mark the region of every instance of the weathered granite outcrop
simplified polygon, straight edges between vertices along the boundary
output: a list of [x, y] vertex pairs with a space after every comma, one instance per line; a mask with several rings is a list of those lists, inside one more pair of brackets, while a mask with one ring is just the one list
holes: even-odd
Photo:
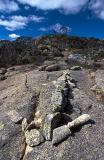
[[[95, 160], [97, 159], [102, 160], [104, 151], [103, 143], [104, 127], [103, 123], [104, 119], [104, 104], [98, 103], [93, 93], [90, 89], [93, 83], [88, 71], [84, 70], [80, 71], [67, 71], [69, 70], [61, 71], [55, 71], [51, 72], [41, 71], [35, 69], [28, 72], [19, 71], [18, 74], [14, 74], [8, 77], [4, 81], [0, 81], [0, 159], [3, 160], [48, 160], [64, 160], [62, 159], [69, 160], [78, 160], [82, 159], [87, 160]], [[76, 127], [71, 130], [71, 136], [67, 136], [65, 129], [66, 139], [62, 142], [54, 146], [51, 141], [48, 141], [53, 139], [53, 131], [56, 130], [64, 125], [71, 124], [71, 122], [84, 113], [90, 114], [92, 119], [91, 123], [87, 123], [87, 125]], [[26, 118], [24, 122], [24, 132], [22, 132], [23, 118]], [[44, 128], [45, 125], [49, 127]], [[100, 78], [103, 80], [103, 77]], [[27, 136], [27, 140], [25, 139]]]
[[91, 75], [93, 79], [94, 82], [92, 87], [91, 88], [90, 87], [91, 91], [93, 91], [96, 96], [97, 100], [100, 101], [104, 102], [104, 77], [103, 79], [104, 75], [104, 70], [99, 70], [101, 69], [97, 70], [97, 71], [92, 73]]
[[31, 129], [33, 130], [27, 131], [25, 132], [26, 142], [26, 144], [30, 146], [31, 147], [37, 146], [38, 145], [43, 142], [44, 142], [44, 138], [41, 133], [37, 130], [35, 129]]

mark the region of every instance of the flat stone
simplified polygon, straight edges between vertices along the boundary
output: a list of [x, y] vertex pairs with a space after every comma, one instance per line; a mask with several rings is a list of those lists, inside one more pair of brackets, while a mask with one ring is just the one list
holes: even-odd
[[69, 136], [71, 133], [71, 132], [67, 125], [65, 125], [60, 127], [59, 127], [53, 130], [53, 135], [52, 144], [56, 144], [59, 143]]

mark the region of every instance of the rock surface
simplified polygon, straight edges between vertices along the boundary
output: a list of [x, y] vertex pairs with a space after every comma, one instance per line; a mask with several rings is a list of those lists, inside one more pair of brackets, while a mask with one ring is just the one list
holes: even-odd
[[51, 65], [45, 68], [45, 70], [49, 72], [61, 70], [59, 69], [61, 68], [60, 65], [56, 64], [52, 64], [54, 65]]
[[0, 68], [0, 74], [4, 74], [3, 75], [8, 71], [4, 68]]
[[40, 132], [38, 130], [34, 129], [30, 131], [26, 131], [25, 133], [27, 146], [28, 145], [31, 147], [37, 146], [38, 145], [44, 141], [44, 139]]
[[73, 70], [81, 70], [83, 69], [79, 66], [74, 66], [69, 69]]
[[[65, 79], [65, 74], [68, 71], [56, 71], [51, 72], [41, 71], [35, 69], [28, 72], [22, 72], [17, 70], [18, 74], [15, 73], [3, 81], [0, 81], [0, 160], [21, 160], [19, 159], [28, 160], [66, 160], [82, 160], [80, 159], [89, 160], [103, 160], [104, 156], [104, 146], [103, 142], [104, 132], [104, 104], [97, 101], [95, 96], [90, 89], [93, 85], [97, 84], [103, 88], [103, 77], [104, 71], [100, 70], [96, 72], [96, 81], [91, 79], [89, 72], [85, 70], [79, 71], [71, 70], [70, 72], [69, 81], [75, 85], [70, 87], [70, 83]], [[45, 124], [46, 117], [52, 114], [57, 114], [57, 110], [60, 118], [56, 118], [56, 121], [52, 116], [52, 119], [56, 126], [47, 129], [47, 133], [52, 133], [52, 137], [57, 135], [52, 132], [65, 125], [66, 125], [73, 120], [82, 114], [90, 114], [93, 120], [92, 125], [90, 124], [72, 129], [72, 134], [61, 143], [56, 146], [52, 145], [52, 141], [44, 141], [40, 134], [41, 132], [43, 135], [43, 124]], [[28, 144], [30, 145], [31, 139], [37, 146], [33, 147], [29, 147], [26, 143], [25, 139], [25, 135], [22, 130], [21, 118], [26, 118], [28, 122], [27, 125], [34, 121], [37, 123], [36, 121], [43, 123], [37, 127], [35, 124], [33, 128], [26, 131], [29, 135], [30, 140]], [[64, 107], [62, 104], [62, 95], [65, 95], [64, 99], [66, 102]], [[53, 105], [55, 105], [56, 110], [53, 110]], [[52, 124], [52, 121], [47, 121], [51, 124]], [[57, 92], [58, 96], [54, 97]], [[35, 133], [31, 134], [29, 133], [34, 132], [35, 129]], [[99, 85], [98, 79], [99, 79], [100, 83]], [[32, 146], [34, 145], [32, 142]], [[60, 96], [60, 102], [59, 99]]]
[[0, 74], [0, 81], [5, 80], [6, 77], [4, 75]]
[[95, 82], [98, 88], [102, 90], [104, 90], [104, 77], [103, 79], [104, 75], [104, 70], [97, 70], [95, 74]]
[[46, 140], [51, 140], [52, 139], [52, 135], [53, 129], [57, 127], [59, 124], [61, 120], [61, 114], [59, 113], [53, 113], [55, 114], [50, 114], [46, 116], [43, 127], [43, 133], [45, 137]]
[[71, 136], [71, 133], [70, 128], [66, 125], [59, 127], [53, 130], [53, 135], [52, 144], [56, 144], [62, 141], [63, 139], [64, 141], [66, 137], [67, 138], [70, 134]]

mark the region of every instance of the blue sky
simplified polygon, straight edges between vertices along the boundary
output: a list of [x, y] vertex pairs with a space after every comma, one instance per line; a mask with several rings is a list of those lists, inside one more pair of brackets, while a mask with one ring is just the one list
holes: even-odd
[[61, 26], [65, 26], [69, 29], [69, 33], [67, 34], [73, 35], [92, 37], [103, 38], [104, 40], [104, 0], [0, 0], [0, 39], [8, 39], [12, 40], [20, 36], [29, 36], [36, 37], [38, 36], [52, 33], [52, 29], [58, 30]]

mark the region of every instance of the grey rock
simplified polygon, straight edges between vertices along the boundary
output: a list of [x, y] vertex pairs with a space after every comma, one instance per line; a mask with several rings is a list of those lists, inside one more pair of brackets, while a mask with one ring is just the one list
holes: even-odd
[[44, 138], [41, 133], [37, 130], [35, 129], [28, 131], [25, 132], [26, 142], [30, 147], [33, 147], [38, 145], [43, 142], [44, 142]]
[[73, 107], [73, 109], [77, 114], [78, 112], [78, 116], [81, 112], [85, 112], [89, 110], [89, 109], [93, 104], [92, 98], [91, 100], [90, 98], [86, 93], [79, 89], [75, 88], [74, 87], [72, 94], [73, 94], [73, 98], [71, 100], [70, 98], [70, 103]]
[[97, 86], [97, 88], [98, 88], [102, 90], [104, 90], [104, 77], [103, 79], [104, 75], [104, 70], [97, 70], [95, 73], [95, 82]]
[[69, 79], [68, 83], [71, 89], [75, 88], [76, 87], [75, 83], [72, 83]]
[[82, 67], [78, 66], [74, 66], [69, 69], [74, 70], [78, 71], [76, 70], [82, 70]]
[[17, 124], [22, 122], [23, 118], [24, 117], [22, 117], [18, 114], [19, 113], [14, 110], [11, 110], [11, 111], [7, 113], [7, 114], [13, 122]]
[[34, 90], [34, 93], [31, 89], [27, 88], [26, 83], [25, 85], [26, 79], [26, 74], [22, 74], [17, 75], [10, 77], [7, 79], [3, 81], [1, 81], [0, 88], [0, 99], [2, 103], [2, 107], [0, 107], [0, 111], [2, 111], [6, 112], [11, 119], [12, 118], [11, 114], [9, 115], [8, 113], [10, 113], [14, 110], [19, 116], [18, 117], [15, 113], [15, 118], [20, 117], [20, 119], [26, 117], [28, 119], [29, 119], [34, 110], [35, 105], [37, 101], [37, 94]]
[[90, 115], [86, 114], [84, 114], [82, 115], [71, 122], [70, 122], [66, 125], [59, 127], [53, 130], [53, 135], [52, 144], [56, 144], [59, 143], [66, 138], [71, 134], [71, 130], [69, 129], [76, 127], [80, 125], [82, 125], [87, 122], [91, 119]]
[[76, 126], [82, 125], [90, 120], [91, 120], [91, 119], [90, 115], [86, 114], [84, 114], [80, 116], [71, 122], [68, 123], [68, 127], [71, 128], [78, 127]]
[[[21, 121], [21, 117], [26, 117], [28, 121], [32, 115], [36, 112], [35, 111], [37, 104], [37, 95], [39, 94], [40, 90], [42, 84], [47, 82], [47, 74], [45, 73], [38, 72], [34, 70], [35, 71], [28, 72], [27, 81], [27, 83], [26, 81], [26, 74], [24, 73], [15, 74], [11, 76], [7, 79], [3, 81], [0, 81], [0, 122], [3, 122], [1, 123], [0, 136], [0, 160], [20, 160], [21, 158], [21, 154], [23, 154], [21, 150], [22, 142], [23, 137], [24, 139], [24, 134], [22, 131], [21, 126], [14, 123], [15, 122]], [[51, 72], [50, 74], [50, 78], [51, 76], [54, 81], [59, 75], [61, 75], [56, 73], [51, 75]], [[15, 111], [15, 113], [13, 116], [13, 111]], [[25, 81], [27, 84], [27, 86], [25, 85]]]
[[7, 72], [14, 71], [15, 71], [15, 67], [9, 67], [7, 70]]
[[94, 92], [97, 90], [97, 85], [95, 85], [91, 87], [90, 90]]
[[[48, 72], [40, 72], [36, 70], [32, 70], [34, 71], [28, 72], [27, 84], [28, 88], [26, 88], [25, 83], [25, 73], [19, 73], [18, 76], [16, 74], [3, 81], [0, 82], [0, 120], [2, 123], [2, 128], [0, 131], [0, 160], [21, 160], [21, 151], [22, 139], [24, 135], [21, 131], [21, 126], [16, 124], [11, 121], [11, 117], [6, 114], [15, 109], [19, 113], [20, 117], [26, 117], [28, 120], [31, 115], [35, 115], [35, 110], [40, 110], [40, 118], [53, 113], [53, 109], [51, 103], [52, 93], [56, 90], [58, 83], [55, 85], [53, 81], [57, 82], [61, 81], [61, 87], [66, 77], [64, 77], [62, 82], [62, 71]], [[78, 108], [83, 113], [88, 113], [91, 114], [92, 119], [96, 122], [95, 125], [91, 125], [91, 127], [86, 127], [87, 125], [80, 130], [74, 133], [74, 136], [70, 136], [56, 147], [50, 141], [46, 141], [40, 145], [33, 148], [29, 151], [27, 155], [23, 157], [26, 160], [64, 160], [62, 159], [69, 160], [79, 160], [84, 158], [86, 160], [102, 160], [104, 156], [104, 147], [103, 143], [104, 131], [104, 113], [103, 115], [104, 109], [104, 105], [102, 104], [97, 105], [96, 101], [89, 94], [90, 90], [88, 89], [90, 84], [87, 78], [83, 78], [82, 74], [75, 71], [73, 71], [77, 76], [72, 77], [77, 83], [79, 90], [73, 89], [73, 97], [72, 101], [70, 96], [69, 98], [72, 106], [72, 112], [74, 112], [73, 109]], [[87, 112], [86, 111], [90, 104], [92, 104], [91, 100], [96, 104]], [[69, 115], [74, 120], [73, 113]], [[37, 102], [37, 98], [34, 97], [38, 94], [38, 104]], [[82, 73], [86, 73], [84, 69]], [[100, 79], [104, 80], [103, 79], [103, 75]], [[65, 121], [64, 125], [68, 123]], [[64, 124], [60, 123], [59, 126]], [[77, 114], [75, 118], [79, 116]], [[70, 105], [68, 106], [70, 110]], [[3, 126], [4, 123], [4, 128]]]
[[71, 61], [79, 61], [83, 60], [83, 59], [81, 55], [82, 54], [76, 53], [72, 54], [70, 53], [69, 57], [68, 55], [68, 59], [69, 63]]
[[45, 70], [47, 66], [48, 65], [44, 65], [42, 66], [41, 66], [38, 68], [40, 72], [41, 71], [45, 71]]
[[21, 131], [21, 127], [12, 122], [10, 118], [3, 112], [0, 112], [0, 160], [6, 160], [4, 159], [8, 160], [13, 159], [19, 160], [21, 156], [22, 152], [21, 154], [21, 144], [23, 136]]
[[[66, 99], [61, 90], [57, 89], [52, 93], [52, 95], [51, 102], [53, 110], [53, 112], [58, 112], [62, 110], [65, 106], [67, 102], [67, 99]], [[64, 98], [62, 97], [64, 96]], [[61, 87], [61, 86], [60, 85], [60, 87]], [[64, 91], [65, 91], [65, 90], [64, 89]]]
[[62, 74], [57, 80], [58, 81], [53, 81], [46, 84], [43, 84], [41, 88], [40, 97], [39, 95], [39, 100], [38, 111], [39, 109], [41, 113], [41, 117], [43, 120], [46, 116], [46, 115], [55, 113], [63, 110], [67, 102], [67, 97], [66, 99], [68, 92], [68, 86], [66, 86], [65, 77], [66, 74]]
[[53, 133], [52, 144], [56, 144], [59, 143], [69, 136], [71, 133], [71, 132], [68, 126], [66, 125], [59, 127], [53, 130]]
[[27, 120], [25, 117], [22, 121], [22, 131], [25, 133], [27, 130], [28, 125]]
[[4, 68], [0, 68], [0, 74], [4, 74], [3, 75], [8, 71]]
[[56, 81], [50, 82], [46, 84], [42, 85], [42, 86], [39, 98], [39, 104], [37, 109], [36, 112], [40, 111], [40, 117], [42, 121], [42, 130], [46, 140], [51, 140], [52, 134], [53, 129], [56, 128], [58, 123], [59, 123], [60, 119], [60, 114], [57, 114], [57, 112], [61, 112], [63, 110], [67, 103], [67, 99], [68, 89], [70, 89], [66, 85], [65, 77], [68, 72], [69, 74], [69, 71], [64, 72], [63, 73]]
[[53, 129], [57, 127], [59, 124], [61, 120], [61, 114], [59, 113], [53, 113], [55, 114], [50, 114], [46, 116], [43, 126], [43, 133], [46, 140], [51, 140], [52, 138]]
[[15, 75], [20, 73], [20, 71], [18, 71], [12, 70], [14, 71], [10, 70], [12, 71], [8, 71], [5, 73], [5, 77], [8, 77], [6, 78], [11, 77]]
[[67, 75], [69, 79], [69, 74], [68, 76], [69, 71], [66, 72], [60, 77], [59, 78], [55, 83], [54, 81], [55, 89], [52, 93], [51, 102], [53, 108], [53, 112], [55, 112], [62, 111], [66, 105], [67, 103], [67, 98], [69, 90], [69, 88], [70, 84], [66, 84], [66, 77]]
[[56, 64], [52, 64], [54, 65], [51, 65], [45, 68], [45, 71], [52, 72], [52, 71], [56, 71], [60, 70], [60, 65]]
[[0, 81], [7, 79], [6, 78], [4, 75], [0, 74]]

